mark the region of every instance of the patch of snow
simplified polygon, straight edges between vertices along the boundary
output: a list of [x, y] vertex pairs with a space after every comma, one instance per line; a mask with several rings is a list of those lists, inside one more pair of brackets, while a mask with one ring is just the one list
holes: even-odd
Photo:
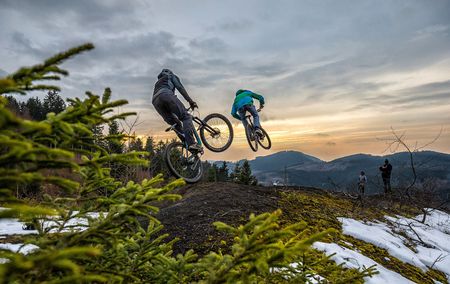
[[441, 230], [432, 227], [426, 224], [423, 224], [413, 219], [398, 216], [394, 217], [386, 216], [385, 218], [392, 223], [394, 229], [400, 230], [404, 233], [410, 238], [414, 240], [415, 244], [419, 245], [424, 245], [423, 242], [427, 246], [441, 250], [445, 252], [450, 253], [450, 234], [443, 233]]
[[[62, 221], [55, 218], [54, 220], [47, 220], [42, 222], [42, 227], [45, 229], [49, 229], [50, 233], [60, 232], [81, 231], [85, 230], [89, 223], [86, 218], [71, 218], [67, 223], [63, 224]], [[0, 218], [0, 235], [13, 235], [34, 234], [38, 234], [38, 230], [24, 230], [23, 227], [25, 223], [16, 218]], [[100, 217], [101, 213], [96, 212], [87, 213], [87, 216], [96, 219]], [[73, 217], [80, 212], [78, 211], [71, 212]], [[0, 208], [2, 211], [5, 208]]]
[[[386, 223], [380, 222], [363, 222], [348, 218], [338, 218], [342, 223], [343, 233], [372, 244], [378, 247], [386, 249], [388, 253], [402, 261], [413, 265], [425, 271], [432, 267], [445, 273], [450, 282], [450, 215], [442, 211], [434, 210], [427, 217], [424, 225], [418, 221], [422, 219], [420, 215], [412, 219], [400, 216], [393, 217], [385, 215]], [[404, 244], [411, 243], [411, 239], [414, 246], [414, 251]]]
[[[425, 209], [432, 212], [427, 214], [427, 216], [425, 220], [425, 224], [438, 230], [446, 234], [450, 234], [450, 215], [446, 213], [439, 210]], [[416, 221], [422, 220], [423, 214], [419, 215], [414, 218]]]
[[394, 283], [399, 284], [408, 283], [414, 283], [401, 275], [397, 273], [387, 269], [381, 265], [369, 258], [359, 253], [344, 247], [342, 247], [334, 243], [314, 242], [313, 247], [324, 252], [329, 255], [335, 253], [331, 258], [334, 261], [338, 264], [343, 264], [345, 267], [350, 268], [360, 269], [367, 268], [373, 265], [376, 265], [376, 268], [379, 273], [374, 275], [371, 277], [364, 277], [365, 283], [373, 284], [386, 283]]
[[[27, 245], [22, 244], [18, 244], [4, 243], [5, 244], [0, 244], [0, 250], [9, 250], [15, 252], [21, 253], [23, 254], [27, 254], [39, 248], [38, 246], [31, 244], [25, 244]], [[3, 264], [9, 262], [9, 259], [1, 258], [0, 259], [0, 264]]]
[[[443, 252], [437, 249], [426, 248], [419, 245], [416, 249], [418, 250], [418, 255], [422, 262], [426, 264], [429, 267], [433, 267], [433, 268], [443, 272], [446, 274], [448, 281], [450, 281], [450, 255]], [[450, 246], [450, 242], [448, 245]]]
[[0, 221], [0, 235], [5, 235], [26, 234], [36, 234], [39, 233], [35, 230], [23, 230], [22, 226], [23, 227], [24, 223], [15, 218], [1, 218]]
[[5, 244], [0, 244], [0, 249], [13, 251], [14, 252], [18, 252], [23, 254], [27, 254], [39, 248], [38, 246], [31, 244], [25, 244], [27, 245], [22, 244], [18, 244], [4, 243]]
[[389, 254], [401, 260], [402, 261], [418, 267], [424, 271], [427, 271], [427, 267], [422, 262], [414, 252], [404, 245], [404, 238], [392, 231], [387, 224], [380, 222], [372, 222], [364, 223], [360, 221], [348, 218], [339, 218], [342, 224], [343, 233], [372, 244], [376, 246], [387, 250]]

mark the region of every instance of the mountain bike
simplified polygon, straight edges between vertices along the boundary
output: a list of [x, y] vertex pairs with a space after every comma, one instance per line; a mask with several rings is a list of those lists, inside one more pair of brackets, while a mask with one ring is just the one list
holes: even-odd
[[[229, 148], [233, 139], [233, 129], [230, 121], [222, 114], [214, 113], [208, 115], [203, 119], [193, 114], [193, 109], [189, 108], [187, 109], [191, 114], [194, 122], [198, 125], [196, 130], [194, 126], [194, 136], [198, 144], [203, 145], [212, 152], [222, 152]], [[200, 180], [203, 174], [203, 169], [201, 159], [200, 159], [204, 152], [192, 152], [188, 150], [188, 144], [184, 141], [176, 141], [171, 143], [166, 147], [164, 155], [166, 163], [171, 173], [177, 177], [182, 178], [188, 183], [194, 183]], [[179, 124], [175, 124], [166, 129], [166, 132], [174, 130], [180, 137], [184, 137], [184, 134], [179, 132], [175, 127]]]
[[[248, 122], [247, 127], [245, 130], [246, 134], [246, 137], [251, 149], [255, 152], [258, 150], [258, 145], [265, 149], [270, 149], [271, 147], [271, 141], [269, 136], [266, 131], [262, 128], [260, 128], [262, 135], [257, 134], [253, 122], [252, 116], [250, 115], [246, 115], [245, 118]], [[261, 108], [256, 111], [260, 112]]]

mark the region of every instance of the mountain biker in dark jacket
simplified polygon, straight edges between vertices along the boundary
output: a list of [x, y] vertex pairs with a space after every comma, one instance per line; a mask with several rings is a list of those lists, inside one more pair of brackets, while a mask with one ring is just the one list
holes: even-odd
[[233, 117], [242, 121], [245, 129], [247, 129], [248, 122], [245, 117], [247, 110], [253, 117], [253, 123], [255, 127], [255, 132], [259, 135], [263, 135], [262, 131], [260, 130], [261, 126], [260, 124], [258, 112], [253, 104], [253, 99], [257, 99], [260, 104], [260, 108], [263, 108], [265, 102], [264, 97], [248, 90], [243, 90], [241, 89], [236, 92], [236, 96], [233, 104], [231, 113]]
[[190, 151], [201, 151], [202, 149], [201, 145], [197, 144], [193, 134], [194, 128], [191, 115], [190, 115], [181, 101], [175, 96], [175, 89], [177, 89], [182, 96], [188, 101], [191, 108], [193, 109], [198, 107], [195, 101], [192, 100], [185, 89], [180, 80], [170, 69], [163, 69], [158, 76], [158, 80], [155, 84], [152, 101], [152, 103], [156, 110], [169, 125], [173, 125], [176, 124], [176, 130], [184, 135], [178, 135], [181, 140], [186, 142]]
[[379, 167], [380, 172], [381, 170], [382, 181], [383, 179], [384, 189], [385, 193], [391, 192], [391, 186], [390, 181], [392, 169], [393, 168], [391, 164], [389, 163], [388, 159], [385, 159], [385, 161], [384, 165]]

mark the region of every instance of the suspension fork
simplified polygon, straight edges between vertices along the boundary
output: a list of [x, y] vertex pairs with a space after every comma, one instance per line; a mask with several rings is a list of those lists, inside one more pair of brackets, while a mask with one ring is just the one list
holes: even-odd
[[202, 142], [198, 134], [198, 132], [200, 129], [200, 128], [204, 126], [204, 125], [203, 121], [198, 118], [199, 117], [193, 116], [193, 121], [199, 125], [197, 130], [195, 127], [193, 128], [194, 136], [196, 140], [199, 145], [202, 145]]
[[254, 126], [252, 120], [251, 121], [250, 116], [246, 116], [247, 121], [248, 125], [252, 128], [250, 129], [254, 129]]
[[204, 121], [197, 117], [193, 117], [193, 121], [196, 122], [199, 126], [198, 125], [198, 130], [201, 130], [199, 129], [204, 128], [209, 132], [215, 135], [216, 134], [218, 134], [216, 130], [204, 122]]

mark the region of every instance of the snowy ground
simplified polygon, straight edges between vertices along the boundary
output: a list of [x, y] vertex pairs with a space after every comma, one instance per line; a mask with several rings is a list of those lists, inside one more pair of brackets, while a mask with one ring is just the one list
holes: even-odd
[[21, 244], [16, 244], [6, 243], [4, 244], [0, 244], [0, 249], [3, 249], [10, 250], [14, 252], [19, 252], [25, 254], [26, 254], [40, 247], [37, 246], [32, 244], [25, 244], [27, 245]]
[[[84, 230], [88, 226], [89, 222], [87, 219], [74, 217], [67, 222], [63, 222], [56, 219], [42, 222], [43, 229], [49, 232], [57, 232], [80, 231]], [[24, 227], [25, 224], [17, 219], [13, 218], [0, 218], [0, 240], [6, 236], [11, 235], [38, 234], [38, 230], [25, 230]], [[39, 247], [32, 244], [28, 244], [26, 245], [22, 244], [0, 243], [0, 249], [7, 249], [16, 252], [20, 252], [26, 254]], [[100, 214], [98, 213], [87, 213], [88, 216], [94, 219], [99, 218]], [[71, 216], [74, 216], [80, 212], [74, 211]], [[4, 208], [0, 208], [0, 210], [5, 210]]]
[[328, 255], [335, 253], [336, 254], [330, 258], [338, 264], [342, 264], [348, 268], [367, 268], [373, 265], [376, 265], [376, 268], [379, 273], [371, 277], [365, 277], [365, 283], [375, 284], [380, 283], [392, 283], [401, 284], [414, 283], [395, 272], [389, 270], [384, 267], [371, 259], [355, 251], [340, 246], [334, 243], [330, 243], [316, 242], [313, 246], [317, 249], [323, 251]]
[[[68, 222], [64, 222], [55, 218], [55, 219], [43, 221], [41, 225], [43, 229], [49, 232], [57, 232], [80, 231], [84, 230], [89, 224], [89, 220], [84, 218], [72, 217]], [[18, 235], [27, 234], [35, 234], [39, 233], [35, 230], [23, 230], [24, 223], [14, 218], [2, 218], [0, 221], [0, 236], [9, 235], [20, 234]], [[86, 214], [89, 217], [95, 219], [99, 218], [100, 214], [96, 212]], [[75, 216], [80, 212], [76, 211], [73, 211], [71, 216]], [[0, 210], [4, 210], [2, 207]]]
[[[411, 219], [399, 216], [395, 217], [385, 216], [386, 222], [364, 222], [348, 218], [340, 218], [344, 234], [349, 235], [387, 250], [391, 255], [406, 263], [408, 263], [420, 268], [425, 272], [431, 267], [445, 273], [450, 282], [450, 215], [436, 210], [431, 213], [427, 218], [425, 224], [420, 223], [421, 216]], [[374, 264], [377, 264], [377, 270], [381, 273], [371, 278], [366, 278], [366, 283], [412, 283], [400, 275], [385, 268], [379, 264], [357, 252], [337, 245], [317, 242], [313, 245], [318, 249], [324, 251], [328, 254], [337, 253], [331, 258], [336, 262], [350, 268], [367, 267]], [[414, 246], [415, 250], [409, 248], [405, 243]]]

